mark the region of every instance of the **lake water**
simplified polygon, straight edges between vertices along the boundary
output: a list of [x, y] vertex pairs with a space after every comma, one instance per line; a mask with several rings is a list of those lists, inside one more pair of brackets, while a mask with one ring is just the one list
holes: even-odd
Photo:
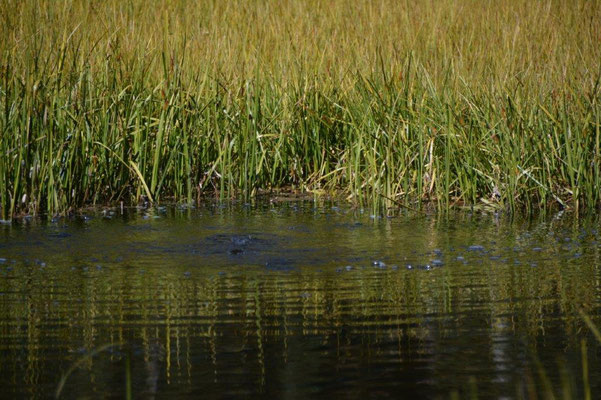
[[533, 394], [542, 397], [547, 391], [582, 399], [586, 389], [601, 397], [601, 347], [581, 315], [579, 309], [601, 327], [601, 239], [599, 219], [577, 220], [568, 214], [530, 220], [511, 220], [491, 214], [458, 212], [445, 216], [418, 214], [381, 218], [354, 209], [302, 200], [281, 203], [211, 204], [194, 209], [164, 208], [89, 213], [81, 217], [42, 221], [28, 218], [0, 228], [0, 397], [53, 397], [64, 375], [69, 373], [61, 388], [61, 398], [125, 397], [128, 386], [135, 398], [421, 398], [471, 398], [528, 398]]

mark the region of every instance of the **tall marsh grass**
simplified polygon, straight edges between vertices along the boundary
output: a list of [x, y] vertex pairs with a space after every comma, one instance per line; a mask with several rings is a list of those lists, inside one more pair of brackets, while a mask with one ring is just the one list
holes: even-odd
[[21, 213], [60, 213], [82, 205], [136, 202], [141, 197], [191, 202], [208, 192], [226, 196], [253, 196], [258, 190], [286, 187], [304, 191], [341, 194], [354, 202], [380, 207], [417, 207], [426, 202], [445, 208], [458, 204], [530, 211], [558, 207], [589, 209], [601, 206], [601, 2], [592, 0], [493, 0], [273, 0], [207, 1], [109, 0], [96, 3], [82, 0], [0, 0], [0, 203], [2, 220]]

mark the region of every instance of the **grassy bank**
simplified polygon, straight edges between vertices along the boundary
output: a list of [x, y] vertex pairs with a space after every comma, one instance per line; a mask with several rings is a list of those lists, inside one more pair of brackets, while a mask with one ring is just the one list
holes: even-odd
[[1, 0], [0, 5], [0, 188], [2, 220], [19, 213], [56, 213], [84, 205], [136, 202], [142, 194], [156, 200], [194, 201], [198, 196], [216, 191], [223, 196], [251, 196], [259, 189], [291, 187], [306, 191], [340, 193], [352, 201], [379, 206], [416, 206], [432, 201], [443, 209], [454, 204], [487, 204], [513, 211], [555, 207], [594, 208], [601, 206], [601, 1], [475, 1], [317, 0], [165, 1]]

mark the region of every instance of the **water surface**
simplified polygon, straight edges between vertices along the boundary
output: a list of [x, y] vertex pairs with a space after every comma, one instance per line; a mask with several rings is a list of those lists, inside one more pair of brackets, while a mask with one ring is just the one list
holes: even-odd
[[454, 392], [463, 397], [516, 398], [545, 393], [545, 376], [556, 395], [568, 390], [575, 399], [583, 396], [583, 353], [586, 357], [591, 393], [601, 395], [601, 348], [577, 311], [582, 310], [601, 326], [601, 239], [598, 220], [577, 220], [567, 214], [545, 219], [511, 221], [495, 215], [460, 212], [445, 217], [422, 214], [382, 218], [341, 206], [300, 202], [210, 205], [193, 209], [176, 207], [88, 213], [84, 216], [43, 221], [28, 218], [0, 230], [0, 397], [50, 397], [69, 368], [79, 361], [62, 388], [63, 397], [124, 397], [128, 380], [136, 398], [249, 398], [448, 398]]

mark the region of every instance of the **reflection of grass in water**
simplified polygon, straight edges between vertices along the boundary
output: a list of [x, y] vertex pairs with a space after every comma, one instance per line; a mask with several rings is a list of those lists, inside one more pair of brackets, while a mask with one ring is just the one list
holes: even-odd
[[[589, 382], [588, 366], [587, 343], [585, 339], [582, 339], [581, 342], [582, 365], [583, 375], [583, 381], [585, 397], [586, 400], [591, 400], [591, 392]], [[579, 309], [579, 313], [581, 317], [594, 335], [598, 342], [601, 344], [601, 333], [596, 325], [592, 321], [588, 315], [583, 311]]]
[[2, 220], [20, 212], [57, 212], [90, 203], [136, 201], [142, 196], [192, 201], [205, 191], [251, 196], [261, 189], [288, 186], [317, 193], [340, 191], [353, 202], [408, 206], [433, 199], [442, 209], [454, 203], [530, 210], [560, 202], [575, 208], [599, 206], [601, 179], [601, 119], [599, 77], [601, 7], [594, 1], [547, 1], [507, 0], [491, 2], [439, 0], [425, 2], [318, 0], [250, 1], [154, 2], [149, 8], [144, 1], [43, 1], [1, 2], [0, 51], [0, 204]]
[[598, 328], [593, 322], [590, 318], [583, 310], [579, 309], [578, 311], [583, 320], [589, 328], [594, 335], [597, 340], [601, 343], [601, 333]]
[[[580, 318], [576, 304], [582, 305], [584, 311], [596, 319], [589, 305], [595, 304], [597, 289], [590, 277], [596, 274], [596, 262], [585, 262], [572, 265], [555, 256], [544, 264], [544, 269], [519, 266], [449, 266], [429, 271], [354, 269], [349, 273], [316, 272], [310, 268], [288, 274], [270, 273], [255, 269], [217, 275], [217, 269], [194, 270], [190, 277], [184, 276], [185, 267], [165, 259], [165, 265], [151, 266], [153, 257], [142, 257], [133, 267], [129, 262], [107, 265], [102, 269], [68, 271], [69, 257], [60, 257], [42, 269], [16, 267], [11, 273], [11, 278], [0, 281], [3, 298], [10, 306], [1, 308], [2, 321], [28, 320], [27, 346], [29, 369], [34, 377], [49, 365], [43, 349], [49, 345], [44, 338], [49, 321], [62, 321], [53, 332], [59, 343], [72, 351], [82, 348], [93, 349], [106, 341], [141, 343], [146, 352], [150, 342], [158, 341], [166, 352], [165, 363], [158, 363], [169, 370], [168, 361], [175, 369], [170, 371], [171, 376], [182, 375], [192, 377], [199, 372], [185, 367], [200, 348], [218, 360], [224, 318], [233, 319], [248, 339], [233, 346], [258, 346], [257, 339], [266, 350], [271, 342], [284, 336], [289, 343], [301, 334], [327, 336], [342, 326], [349, 336], [370, 342], [376, 331], [400, 341], [432, 340], [442, 344], [440, 319], [432, 316], [456, 316], [458, 322], [445, 329], [459, 329], [468, 322], [471, 314], [482, 317], [472, 306], [475, 301], [485, 307], [485, 321], [473, 328], [486, 330], [484, 335], [519, 335], [531, 344], [551, 330], [559, 327], [558, 338], [580, 338], [587, 318]], [[415, 247], [424, 249], [454, 245], [435, 223], [415, 243]], [[193, 346], [185, 346], [184, 358], [176, 356], [172, 343], [185, 343], [189, 338], [196, 342]], [[485, 388], [474, 383], [470, 387], [464, 374], [460, 394], [466, 396], [478, 387], [484, 393]], [[527, 361], [534, 374], [531, 380], [544, 393], [544, 386], [532, 360]], [[457, 241], [462, 243], [491, 234], [499, 227], [493, 227]], [[146, 237], [149, 243], [162, 241], [161, 232], [153, 232]], [[545, 367], [554, 380], [553, 360], [544, 359]], [[134, 383], [143, 374], [132, 359]], [[32, 293], [25, 301], [13, 301], [16, 293]], [[369, 239], [378, 242], [389, 240], [387, 234], [377, 234]], [[104, 361], [95, 357], [91, 372], [98, 371]], [[450, 369], [450, 377], [456, 364], [443, 362], [441, 370]], [[498, 243], [499, 247], [512, 247], [514, 238]], [[469, 358], [457, 353], [458, 363], [469, 363]], [[459, 345], [465, 348], [478, 345], [463, 341]], [[259, 360], [270, 355], [265, 352], [255, 354]], [[341, 235], [358, 235], [358, 231], [349, 231]], [[493, 349], [484, 343], [484, 353]], [[397, 248], [399, 243], [391, 241], [390, 246]], [[357, 242], [368, 238], [359, 234]], [[588, 257], [597, 250], [590, 247]], [[582, 392], [579, 378], [577, 393]], [[26, 382], [35, 388], [36, 381]], [[559, 326], [552, 321], [563, 321]], [[554, 381], [553, 390], [559, 391]]]
[[[563, 365], [560, 365], [561, 393], [554, 392], [552, 383], [547, 374], [544, 368], [536, 356], [534, 356], [534, 359], [542, 390], [543, 397], [549, 399], [561, 398], [566, 399], [571, 399], [576, 398], [573, 392], [574, 389], [568, 372]], [[583, 338], [580, 341], [582, 377], [582, 392], [585, 400], [591, 400], [592, 398], [589, 375], [588, 349], [587, 340]], [[601, 334], [598, 328], [584, 311], [578, 309], [579, 315], [593, 334], [596, 340], [601, 344]], [[530, 394], [530, 398], [534, 397]], [[534, 396], [536, 399], [538, 396]]]
[[[547, 371], [542, 364], [535, 351], [531, 356], [538, 378], [538, 383], [532, 375], [530, 371], [526, 371], [522, 388], [518, 387], [516, 391], [516, 398], [519, 399], [562, 399], [567, 400], [581, 398], [574, 393], [575, 389], [573, 380], [573, 376], [566, 368], [565, 364], [560, 362], [559, 368], [560, 380], [560, 388], [557, 393], [553, 388], [553, 383], [549, 377]], [[588, 347], [586, 339], [580, 339], [580, 350], [582, 374], [582, 395], [584, 400], [589, 400], [593, 399], [590, 385], [588, 355]], [[453, 391], [450, 395], [450, 399], [457, 400], [461, 398], [472, 399], [478, 399], [476, 381], [472, 377], [465, 392], [466, 396], [461, 396], [458, 391]], [[598, 328], [584, 311], [577, 310], [581, 317], [593, 334], [596, 340], [601, 344], [601, 333]]]
[[[87, 354], [81, 357], [71, 365], [69, 369], [63, 374], [55, 392], [55, 398], [59, 398], [61, 395], [68, 378], [76, 369], [82, 366], [87, 362], [100, 353], [115, 347], [119, 347], [123, 346], [123, 343], [109, 343], [96, 348]], [[131, 400], [131, 382], [130, 359], [129, 354], [126, 358], [126, 398]]]
[[[398, 307], [397, 315], [401, 315], [412, 309], [411, 314], [424, 314], [437, 312], [433, 309], [423, 308], [424, 300], [436, 294], [429, 289], [438, 289], [437, 283], [430, 288], [426, 286], [437, 274], [419, 275], [413, 274], [414, 281], [406, 282], [408, 286], [399, 286], [403, 280], [388, 279], [379, 281], [378, 285], [363, 285], [359, 292], [363, 301], [371, 302], [377, 299], [390, 302]], [[178, 287], [167, 284], [174, 292], [170, 294], [165, 293], [157, 298], [171, 298], [173, 306], [169, 312], [172, 318], [185, 319], [186, 313], [182, 313], [178, 308], [180, 294], [185, 296], [189, 290], [200, 300], [206, 300], [210, 303], [196, 312], [197, 317], [201, 313], [208, 317], [212, 315], [215, 323], [218, 323], [220, 297], [219, 293], [223, 293], [224, 289], [234, 290], [240, 282], [224, 278], [220, 280], [207, 281], [200, 285], [190, 280], [183, 281], [184, 286]], [[316, 275], [314, 281], [310, 278], [305, 281], [302, 290], [311, 294], [301, 300], [309, 314], [315, 313], [315, 318], [331, 320], [333, 324], [344, 321], [344, 317], [336, 314], [337, 304], [345, 304], [346, 295], [336, 298], [335, 290], [329, 294], [335, 298], [322, 297], [325, 293], [320, 287], [335, 285], [341, 288], [354, 288], [348, 281], [337, 282], [333, 280], [324, 279], [323, 275]], [[534, 376], [528, 371], [524, 379], [524, 386], [516, 392], [519, 399], [525, 392], [527, 398], [542, 396], [546, 398], [574, 398], [574, 386], [571, 374], [560, 364], [560, 373], [561, 385], [559, 389], [552, 382], [541, 363], [534, 353], [532, 360]], [[277, 295], [285, 298], [290, 295], [285, 289], [284, 282], [260, 282], [251, 279], [248, 283], [249, 289], [246, 300], [242, 302], [251, 305], [244, 314], [259, 316], [259, 312], [264, 316], [275, 316], [279, 314], [278, 306], [271, 297], [275, 288]], [[582, 339], [581, 344], [583, 394], [590, 393], [590, 388], [586, 342]], [[471, 378], [461, 392], [454, 392], [451, 397], [479, 398], [477, 381]], [[349, 300], [356, 304], [356, 310], [351, 314], [362, 315], [367, 318], [378, 318], [378, 312], [364, 308], [354, 295]], [[601, 343], [598, 330], [588, 315], [579, 310], [580, 317]], [[71, 372], [85, 361], [109, 347], [101, 347], [77, 362], [65, 375], [64, 381]], [[207, 332], [195, 331], [193, 335], [204, 335], [208, 338], [214, 338], [219, 335], [209, 326]], [[427, 327], [405, 333], [417, 337], [428, 335]], [[131, 391], [131, 380], [136, 371], [129, 371], [129, 365], [126, 369], [126, 380]], [[305, 332], [320, 333], [318, 324], [312, 327], [308, 325]], [[159, 308], [150, 309], [144, 314], [153, 315]], [[415, 316], [415, 323], [420, 324], [420, 317]], [[441, 293], [439, 304], [447, 294]], [[142, 301], [139, 307], [144, 308], [146, 302]], [[439, 278], [445, 271], [438, 270]], [[262, 307], [267, 307], [262, 311], [258, 311]], [[292, 287], [296, 291], [300, 290], [296, 287]], [[253, 301], [257, 308], [252, 307]], [[263, 334], [260, 330], [256, 334]], [[330, 301], [333, 307], [329, 307]]]

